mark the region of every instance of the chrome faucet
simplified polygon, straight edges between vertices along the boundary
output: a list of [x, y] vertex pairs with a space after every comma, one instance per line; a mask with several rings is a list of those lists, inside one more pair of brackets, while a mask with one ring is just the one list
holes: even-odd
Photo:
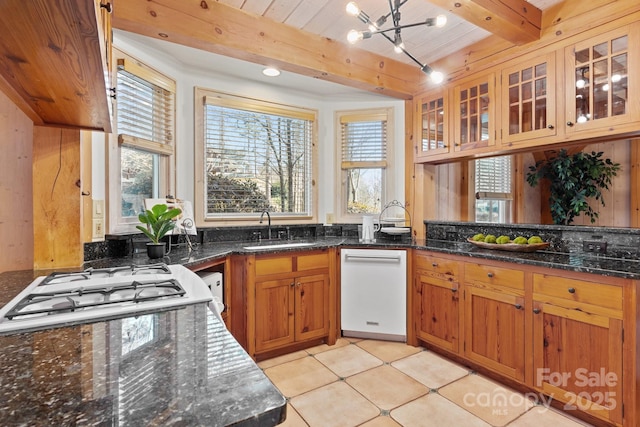
[[269, 212], [266, 210], [264, 210], [261, 214], [259, 223], [262, 224], [263, 222], [263, 218], [265, 213], [266, 214], [268, 219], [268, 239], [271, 240], [271, 220]]

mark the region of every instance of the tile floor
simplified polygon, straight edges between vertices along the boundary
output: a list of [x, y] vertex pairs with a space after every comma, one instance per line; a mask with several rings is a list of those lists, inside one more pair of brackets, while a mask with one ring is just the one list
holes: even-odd
[[287, 419], [283, 427], [344, 427], [361, 426], [365, 427], [462, 426], [528, 427], [541, 426], [566, 427], [583, 427], [588, 425], [558, 411], [534, 404], [522, 394], [511, 390], [483, 376], [472, 372], [426, 349], [393, 342], [342, 338], [333, 346], [322, 345], [261, 362], [259, 366], [288, 399]]

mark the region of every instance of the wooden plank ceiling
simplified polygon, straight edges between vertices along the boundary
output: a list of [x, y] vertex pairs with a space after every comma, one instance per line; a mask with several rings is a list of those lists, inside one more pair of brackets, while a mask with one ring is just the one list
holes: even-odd
[[[345, 0], [115, 0], [113, 27], [120, 29], [260, 64], [274, 64], [285, 70], [399, 98], [409, 99], [417, 86], [424, 84], [425, 76], [409, 57], [394, 52], [392, 43], [377, 34], [353, 47], [346, 42], [346, 35], [350, 29], [366, 30], [365, 24], [345, 13]], [[408, 0], [401, 6], [402, 24], [417, 23], [444, 13], [449, 21], [444, 28], [420, 26], [404, 29], [401, 34], [407, 50], [422, 63], [430, 64], [494, 34], [517, 46], [535, 40], [540, 36], [541, 11], [563, 0]], [[389, 13], [388, 1], [379, 0], [359, 0], [358, 5], [374, 20]]]

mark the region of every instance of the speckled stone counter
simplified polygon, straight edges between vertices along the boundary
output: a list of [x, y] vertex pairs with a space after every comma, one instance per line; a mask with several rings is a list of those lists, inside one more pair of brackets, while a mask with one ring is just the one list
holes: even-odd
[[196, 304], [179, 309], [130, 318], [0, 337], [0, 423], [4, 426], [83, 426], [88, 425], [111, 426], [275, 426], [285, 418], [286, 402], [284, 398], [225, 328], [221, 320], [204, 304]]

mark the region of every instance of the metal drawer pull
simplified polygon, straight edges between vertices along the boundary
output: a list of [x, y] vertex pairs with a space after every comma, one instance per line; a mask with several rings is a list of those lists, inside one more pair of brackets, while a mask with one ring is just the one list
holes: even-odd
[[389, 261], [397, 261], [397, 262], [401, 261], [401, 257], [400, 255], [396, 256], [368, 256], [350, 255], [346, 255], [345, 258], [347, 260], [354, 259], [352, 260], [374, 261], [386, 260]]
[[439, 265], [436, 263], [432, 263], [432, 267], [436, 267]]
[[568, 292], [573, 294], [574, 293], [576, 292], [575, 288], [571, 287], [569, 289], [568, 287]]
[[491, 273], [489, 273], [486, 275], [490, 278], [493, 278], [494, 276], [494, 274], [490, 272]]
[[538, 314], [542, 311], [538, 308], [534, 308], [536, 309], [533, 309], [533, 313]]

